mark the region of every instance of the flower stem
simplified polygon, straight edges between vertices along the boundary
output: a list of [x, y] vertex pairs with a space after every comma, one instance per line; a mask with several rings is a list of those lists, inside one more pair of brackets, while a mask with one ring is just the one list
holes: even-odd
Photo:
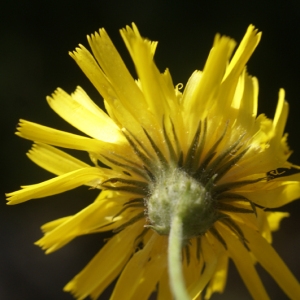
[[168, 256], [168, 268], [170, 281], [170, 285], [172, 293], [176, 300], [189, 300], [190, 298], [187, 292], [185, 285], [182, 267], [182, 255], [183, 237], [182, 221], [180, 217], [176, 215], [172, 218], [170, 233], [169, 233]]

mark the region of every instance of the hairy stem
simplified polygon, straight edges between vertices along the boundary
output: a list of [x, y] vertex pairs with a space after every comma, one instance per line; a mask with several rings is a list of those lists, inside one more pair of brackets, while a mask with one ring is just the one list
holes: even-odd
[[172, 293], [176, 300], [189, 300], [190, 298], [187, 292], [184, 280], [183, 272], [182, 267], [182, 253], [183, 239], [182, 234], [183, 236], [182, 222], [181, 218], [176, 215], [172, 219], [170, 233], [169, 233], [168, 256], [168, 268], [170, 281], [170, 285]]

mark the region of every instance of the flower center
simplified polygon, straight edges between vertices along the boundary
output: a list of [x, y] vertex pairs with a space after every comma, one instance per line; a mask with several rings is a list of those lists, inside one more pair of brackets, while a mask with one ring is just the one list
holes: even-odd
[[172, 222], [175, 216], [181, 220], [183, 233], [182, 237], [185, 240], [204, 234], [213, 224], [218, 219], [216, 211], [214, 207], [215, 202], [211, 194], [211, 189], [214, 176], [205, 187], [198, 181], [181, 169], [177, 168], [163, 172], [150, 187], [150, 196], [144, 201], [147, 208], [148, 220], [151, 228], [161, 235], [169, 235]]

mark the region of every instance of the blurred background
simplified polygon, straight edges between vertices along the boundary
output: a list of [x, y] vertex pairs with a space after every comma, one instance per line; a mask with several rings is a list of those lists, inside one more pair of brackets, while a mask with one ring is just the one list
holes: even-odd
[[[47, 256], [33, 243], [42, 236], [40, 226], [51, 220], [75, 213], [90, 203], [97, 195], [96, 191], [79, 188], [74, 191], [14, 206], [5, 206], [4, 193], [19, 189], [20, 185], [33, 184], [53, 177], [29, 161], [24, 154], [31, 148], [31, 143], [14, 135], [18, 121], [22, 118], [59, 129], [77, 133], [75, 129], [59, 118], [48, 106], [45, 100], [58, 86], [72, 93], [77, 85], [81, 85], [100, 106], [103, 100], [67, 53], [81, 43], [87, 46], [86, 36], [104, 26], [134, 75], [134, 68], [119, 34], [119, 29], [134, 21], [143, 36], [159, 41], [155, 61], [161, 71], [168, 67], [171, 72], [174, 84], [185, 83], [195, 69], [202, 69], [212, 44], [215, 33], [229, 35], [237, 41], [241, 40], [249, 24], [253, 24], [263, 32], [262, 40], [248, 64], [248, 72], [257, 77], [260, 85], [259, 110], [272, 119], [275, 111], [279, 88], [284, 87], [291, 108], [286, 130], [289, 134], [289, 143], [294, 152], [290, 160], [300, 165], [299, 115], [300, 101], [300, 59], [299, 55], [300, 25], [300, 2], [296, 0], [262, 1], [163, 1], [159, 0], [121, 1], [56, 1], [6, 1], [1, 1], [0, 20], [0, 76], [1, 126], [1, 184], [0, 235], [1, 239], [0, 256], [0, 299], [46, 299], [73, 299], [70, 295], [62, 291], [63, 286], [79, 272], [100, 248], [105, 235], [96, 235], [79, 238], [60, 250]], [[291, 212], [291, 218], [283, 220], [281, 230], [274, 234], [274, 246], [296, 277], [300, 280], [300, 240], [299, 223], [300, 201], [289, 204], [281, 210]], [[230, 274], [224, 295], [215, 295], [212, 299], [251, 299], [234, 266], [230, 264]], [[261, 270], [263, 280], [272, 299], [287, 299], [271, 278]], [[88, 160], [87, 154], [76, 153], [77, 157]], [[110, 290], [100, 299], [109, 299]]]

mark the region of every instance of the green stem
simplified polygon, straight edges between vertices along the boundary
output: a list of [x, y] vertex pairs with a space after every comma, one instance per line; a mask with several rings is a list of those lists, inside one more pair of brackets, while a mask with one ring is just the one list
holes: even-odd
[[184, 280], [183, 272], [182, 267], [182, 250], [183, 244], [182, 221], [179, 217], [175, 215], [172, 220], [171, 227], [169, 235], [168, 254], [168, 268], [170, 281], [170, 285], [172, 293], [176, 300], [191, 300], [187, 292]]

